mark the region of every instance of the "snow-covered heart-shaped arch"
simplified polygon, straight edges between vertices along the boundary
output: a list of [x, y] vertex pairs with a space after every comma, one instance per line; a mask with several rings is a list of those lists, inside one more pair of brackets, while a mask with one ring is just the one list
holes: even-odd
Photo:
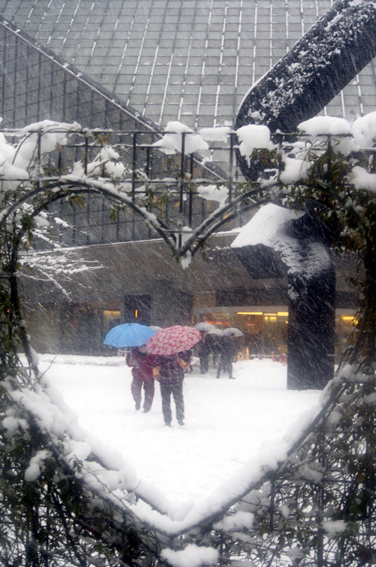
[[[196, 240], [208, 238], [213, 228], [228, 222], [228, 211], [235, 215], [240, 204], [250, 208], [288, 196], [287, 187], [300, 183], [307, 172], [300, 152], [285, 157], [284, 165], [274, 177], [246, 188], [243, 194], [218, 209], [184, 241], [168, 231], [156, 217], [121, 190], [111, 176], [95, 178], [76, 170], [53, 178], [42, 173], [43, 156], [63, 143], [68, 127], [49, 123], [21, 132], [24, 137], [18, 147], [2, 147], [9, 159], [4, 161], [2, 226], [3, 230], [3, 253], [5, 334], [11, 347], [4, 355], [3, 382], [3, 439], [10, 455], [12, 447], [21, 447], [25, 457], [18, 462], [20, 478], [48, 502], [58, 526], [69, 534], [73, 528], [82, 530], [80, 544], [89, 546], [92, 554], [98, 541], [126, 564], [133, 542], [145, 565], [152, 565], [163, 558], [177, 566], [180, 556], [161, 551], [162, 547], [176, 547], [171, 553], [179, 553], [179, 547], [184, 547], [203, 563], [215, 563], [221, 553], [221, 561], [237, 557], [253, 557], [262, 551], [261, 538], [256, 545], [253, 539], [268, 530], [268, 554], [281, 553], [285, 546], [276, 542], [285, 524], [290, 528], [303, 521], [305, 548], [295, 549], [303, 534], [294, 531], [288, 553], [310, 562], [309, 542], [317, 541], [317, 556], [322, 556], [325, 538], [337, 537], [338, 546], [330, 547], [328, 554], [341, 552], [341, 538], [348, 535], [346, 521], [354, 521], [347, 503], [353, 493], [349, 490], [340, 516], [342, 492], [330, 490], [330, 505], [324, 501], [318, 506], [319, 495], [327, 491], [325, 480], [338, 481], [338, 487], [353, 486], [355, 472], [342, 466], [348, 455], [339, 452], [344, 440], [343, 427], [351, 415], [351, 422], [345, 429], [349, 445], [355, 449], [352, 458], [358, 463], [370, 455], [364, 432], [374, 431], [372, 407], [373, 398], [369, 388], [374, 378], [352, 368], [345, 368], [327, 389], [322, 405], [289, 440], [285, 440], [265, 460], [254, 460], [225, 484], [221, 489], [178, 519], [170, 517], [168, 505], [153, 487], [139, 485], [131, 470], [114, 467], [114, 461], [94, 443], [90, 443], [47, 380], [40, 373], [27, 337], [18, 292], [17, 274], [19, 249], [34, 229], [33, 222], [52, 202], [93, 192], [132, 208], [161, 235], [175, 255], [182, 258], [198, 249]], [[265, 134], [251, 125], [252, 135], [243, 131], [240, 148], [248, 156], [253, 153], [254, 145], [249, 146], [250, 138], [265, 139]], [[349, 174], [354, 184], [364, 185], [365, 180], [372, 185], [373, 175], [356, 165]], [[22, 366], [16, 351], [21, 342], [28, 360], [28, 366]], [[117, 164], [117, 158], [106, 148], [105, 162]], [[362, 469], [367, 480], [373, 465], [372, 457]], [[267, 138], [261, 149], [271, 152], [275, 149]], [[365, 497], [366, 492], [358, 482], [357, 499]], [[369, 527], [374, 520], [372, 514], [361, 518]], [[69, 517], [69, 528], [65, 528], [66, 512]], [[332, 198], [333, 189], [324, 189]], [[68, 132], [80, 130], [69, 126]], [[333, 454], [328, 453], [328, 446], [333, 447]], [[334, 125], [327, 119], [325, 127]], [[342, 203], [340, 193], [336, 201]]]

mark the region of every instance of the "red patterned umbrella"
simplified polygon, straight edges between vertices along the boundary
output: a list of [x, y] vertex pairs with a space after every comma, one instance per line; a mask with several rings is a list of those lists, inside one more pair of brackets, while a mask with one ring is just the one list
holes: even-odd
[[187, 326], [174, 325], [174, 326], [165, 328], [158, 331], [147, 341], [146, 346], [149, 353], [159, 355], [169, 355], [190, 349], [202, 339], [201, 334], [197, 329]]

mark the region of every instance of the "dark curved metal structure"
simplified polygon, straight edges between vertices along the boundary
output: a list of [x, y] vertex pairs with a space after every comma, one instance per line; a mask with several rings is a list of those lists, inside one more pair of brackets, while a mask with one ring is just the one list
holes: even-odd
[[[266, 124], [273, 134], [277, 132], [294, 133], [299, 123], [317, 115], [376, 55], [376, 2], [369, 0], [338, 0], [274, 67], [251, 88], [240, 107], [236, 122], [236, 129], [248, 124]], [[312, 282], [307, 278], [303, 285], [288, 273], [289, 296], [288, 369], [288, 387], [292, 389], [322, 388], [333, 375], [334, 365], [335, 287], [335, 274], [333, 263]], [[258, 165], [249, 163], [238, 151], [237, 158], [243, 174], [247, 179], [256, 180], [260, 173]], [[297, 228], [297, 236], [303, 247], [313, 220], [306, 214]], [[238, 255], [247, 267], [255, 252], [248, 248]], [[319, 236], [322, 231], [319, 227], [316, 239], [329, 247], [330, 241], [323, 242]]]
[[[299, 123], [317, 115], [376, 55], [376, 3], [372, 0], [339, 0], [309, 30], [282, 59], [249, 90], [239, 109], [235, 125], [235, 129], [248, 124], [263, 124], [268, 126], [271, 131], [294, 132]], [[242, 156], [238, 155], [239, 164], [245, 177], [249, 179], [256, 179], [259, 172], [251, 167]]]

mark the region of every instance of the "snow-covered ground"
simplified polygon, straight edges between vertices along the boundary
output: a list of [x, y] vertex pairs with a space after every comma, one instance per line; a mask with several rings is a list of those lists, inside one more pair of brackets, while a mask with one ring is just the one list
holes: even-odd
[[147, 415], [135, 410], [130, 390], [131, 370], [125, 366], [123, 359], [58, 356], [50, 367], [52, 356], [41, 357], [41, 369], [47, 370], [54, 385], [58, 387], [67, 403], [78, 416], [79, 424], [107, 447], [116, 449], [135, 470], [141, 482], [146, 481], [158, 487], [173, 505], [197, 502], [203, 499], [261, 451], [266, 450], [270, 441], [274, 443], [293, 427], [300, 428], [301, 416], [318, 403], [320, 390], [288, 391], [286, 387], [286, 366], [267, 360], [242, 361], [234, 365], [235, 380], [229, 380], [225, 374], [218, 380], [212, 367], [205, 376], [200, 375], [197, 367], [185, 377], [184, 392], [186, 411], [186, 425], [180, 428], [174, 419], [171, 429], [164, 426], [159, 388], [157, 383], [153, 407]]

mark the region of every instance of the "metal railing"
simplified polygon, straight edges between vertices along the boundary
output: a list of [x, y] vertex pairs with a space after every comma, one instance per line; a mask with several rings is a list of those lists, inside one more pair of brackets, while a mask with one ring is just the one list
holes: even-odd
[[[110, 182], [114, 188], [124, 193], [132, 203], [157, 216], [166, 233], [181, 235], [185, 226], [194, 231], [209, 223], [209, 218], [214, 217], [210, 231], [215, 232], [225, 225], [227, 230], [245, 224], [256, 206], [263, 203], [258, 194], [261, 186], [255, 181], [245, 179], [239, 167], [237, 157], [241, 151], [236, 131], [229, 131], [217, 141], [205, 143], [204, 148], [194, 152], [199, 133], [189, 131], [156, 133], [148, 131], [118, 131], [98, 129], [90, 130], [74, 127], [64, 130], [67, 125], [61, 127], [31, 130], [3, 130], [3, 134], [17, 142], [21, 136], [37, 135], [33, 169], [30, 176], [37, 187], [52, 187], [68, 174], [77, 171], [77, 184], [80, 176], [86, 179], [99, 179]], [[62, 198], [51, 206], [51, 213], [65, 221], [50, 232], [53, 239], [63, 246], [74, 246], [151, 239], [161, 236], [132, 207], [114, 206], [113, 202], [99, 193], [85, 195], [85, 204]], [[331, 150], [343, 136], [321, 136], [320, 147], [314, 147], [308, 135], [279, 133], [273, 137], [274, 151], [254, 150], [251, 156], [252, 170], [261, 173], [265, 183], [274, 178], [274, 187], [282, 186], [281, 176], [285, 168], [281, 155], [296, 151], [298, 137], [300, 144], [310, 144], [311, 154], [329, 151], [325, 167], [329, 176], [332, 165]], [[67, 133], [67, 141], [46, 155], [43, 151], [44, 135]], [[370, 173], [375, 171], [375, 149], [363, 151], [364, 160]], [[116, 167], [123, 167], [121, 175], [114, 174]], [[225, 201], [227, 208], [216, 214]], [[6, 183], [6, 176], [2, 176], [1, 184]]]

